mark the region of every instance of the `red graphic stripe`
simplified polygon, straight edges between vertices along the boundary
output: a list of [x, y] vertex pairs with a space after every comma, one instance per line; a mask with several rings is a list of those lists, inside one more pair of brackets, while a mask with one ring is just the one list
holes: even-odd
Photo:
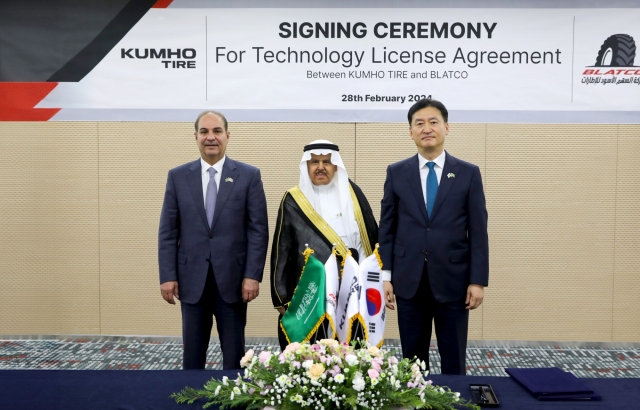
[[159, 0], [151, 7], [154, 8], [166, 8], [171, 4], [173, 0]]
[[34, 108], [37, 104], [45, 98], [58, 84], [53, 82], [0, 82], [0, 121], [49, 121], [61, 108]]

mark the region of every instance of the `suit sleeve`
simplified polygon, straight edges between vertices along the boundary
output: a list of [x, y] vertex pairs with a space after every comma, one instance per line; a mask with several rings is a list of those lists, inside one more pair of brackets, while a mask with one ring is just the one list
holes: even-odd
[[247, 222], [247, 261], [244, 274], [244, 278], [248, 278], [262, 281], [263, 274], [268, 244], [268, 220], [266, 198], [260, 172], [257, 168], [253, 174], [248, 193], [246, 214]]
[[177, 280], [177, 253], [180, 236], [180, 218], [173, 176], [170, 170], [168, 175], [163, 204], [160, 218], [158, 240], [158, 255], [160, 283]]
[[379, 253], [383, 263], [383, 270], [393, 271], [393, 250], [397, 229], [398, 201], [394, 191], [392, 180], [391, 166], [388, 166], [386, 179], [384, 185], [384, 191], [381, 203], [381, 212], [379, 229], [378, 231]]
[[470, 247], [470, 283], [486, 286], [488, 285], [489, 269], [488, 221], [488, 216], [480, 171], [476, 166], [472, 179], [470, 187], [468, 206], [468, 231]]

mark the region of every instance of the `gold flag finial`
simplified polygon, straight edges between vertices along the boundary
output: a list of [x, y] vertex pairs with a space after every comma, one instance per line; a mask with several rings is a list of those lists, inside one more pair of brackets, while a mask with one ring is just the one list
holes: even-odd
[[381, 258], [379, 254], [379, 243], [376, 243], [375, 248], [373, 253], [374, 253], [376, 257], [380, 267], [381, 270], [383, 266], [383, 264]]
[[310, 248], [308, 244], [305, 244], [306, 249], [305, 250], [302, 254], [304, 255], [305, 259], [305, 264], [308, 260], [309, 256], [310, 255], [314, 253], [314, 250]]

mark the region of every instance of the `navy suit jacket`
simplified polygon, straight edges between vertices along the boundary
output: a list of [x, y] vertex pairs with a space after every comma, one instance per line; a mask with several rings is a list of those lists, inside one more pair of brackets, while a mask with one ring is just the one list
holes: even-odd
[[210, 230], [205, 213], [200, 159], [177, 167], [169, 171], [159, 227], [159, 261], [160, 283], [178, 280], [180, 300], [193, 305], [199, 301], [206, 283], [208, 268], [211, 262], [216, 282], [225, 303], [234, 303], [242, 300], [242, 282], [245, 277], [262, 281], [268, 242], [268, 222], [266, 200], [259, 169], [226, 157], [221, 176], [212, 225]]
[[489, 263], [488, 255], [487, 212], [480, 171], [477, 166], [453, 157], [447, 151], [444, 166], [431, 218], [427, 214], [420, 177], [418, 155], [388, 166], [381, 208], [381, 215], [379, 231], [380, 255], [383, 262], [383, 269], [392, 271], [392, 282], [395, 294], [406, 299], [413, 298], [421, 280], [426, 255], [429, 280], [434, 297], [439, 302], [443, 303], [460, 301], [466, 299], [466, 291], [469, 284], [488, 285]]

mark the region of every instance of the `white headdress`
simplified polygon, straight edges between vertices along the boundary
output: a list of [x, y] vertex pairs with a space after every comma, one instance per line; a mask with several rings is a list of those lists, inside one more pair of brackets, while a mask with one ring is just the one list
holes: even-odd
[[314, 186], [308, 172], [307, 163], [311, 158], [311, 154], [318, 155], [327, 155], [331, 154], [331, 163], [337, 166], [337, 170], [330, 184], [335, 184], [339, 197], [338, 199], [343, 217], [344, 226], [347, 233], [347, 241], [346, 245], [353, 248], [360, 247], [360, 234], [358, 226], [355, 220], [355, 216], [348, 175], [339, 152], [339, 147], [331, 142], [326, 140], [315, 140], [304, 147], [304, 152], [300, 164], [300, 178], [299, 187], [305, 196], [316, 210], [320, 209], [319, 198], [314, 192]]

